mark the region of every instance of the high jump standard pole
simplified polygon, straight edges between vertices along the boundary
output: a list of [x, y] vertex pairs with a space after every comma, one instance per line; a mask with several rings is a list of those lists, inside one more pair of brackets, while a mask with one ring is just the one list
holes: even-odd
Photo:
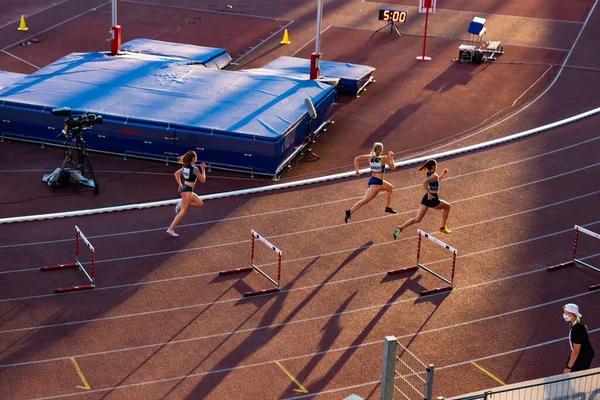
[[310, 75], [310, 80], [319, 79], [319, 74], [320, 42], [321, 23], [322, 17], [322, 11], [323, 7], [322, 0], [318, 0], [317, 11], [316, 33], [315, 44], [315, 52], [311, 54]]
[[121, 27], [117, 23], [117, 0], [112, 0], [112, 21], [110, 47], [111, 55], [118, 55], [120, 50], [121, 42]]

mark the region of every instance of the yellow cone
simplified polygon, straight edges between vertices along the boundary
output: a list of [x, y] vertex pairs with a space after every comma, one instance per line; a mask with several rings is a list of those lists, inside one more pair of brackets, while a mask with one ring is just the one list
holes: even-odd
[[20, 31], [24, 31], [28, 30], [28, 29], [26, 25], [24, 16], [22, 14], [20, 21], [20, 25], [18, 29]]
[[288, 30], [286, 29], [285, 28], [283, 38], [281, 42], [279, 43], [283, 44], [287, 44], [286, 45], [291, 43], [290, 39], [289, 41]]

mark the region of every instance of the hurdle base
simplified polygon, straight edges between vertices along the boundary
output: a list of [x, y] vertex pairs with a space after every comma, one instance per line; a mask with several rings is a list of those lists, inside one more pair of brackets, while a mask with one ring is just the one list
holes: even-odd
[[405, 272], [409, 271], [413, 271], [418, 269], [419, 268], [418, 265], [414, 265], [416, 266], [407, 267], [394, 270], [390, 271], [387, 272], [388, 275], [391, 275]]
[[55, 293], [63, 293], [76, 291], [93, 289], [96, 287], [95, 284], [89, 284], [87, 285], [83, 285], [75, 286], [60, 288], [55, 289]]
[[249, 272], [253, 270], [253, 268], [251, 265], [250, 267], [246, 267], [234, 269], [227, 270], [221, 271], [220, 270], [219, 275], [225, 275], [237, 273], [242, 272]]
[[548, 271], [552, 271], [560, 268], [572, 265], [574, 265], [574, 261], [573, 260], [566, 262], [548, 267], [547, 269]]
[[64, 264], [49, 266], [45, 266], [40, 268], [41, 271], [45, 271], [58, 269], [65, 268], [77, 267], [79, 265], [76, 263], [72, 263], [68, 264]]
[[280, 288], [275, 287], [273, 288], [265, 289], [257, 291], [253, 291], [244, 293], [244, 296], [247, 297], [263, 294], [278, 292], [280, 291]]
[[424, 296], [439, 293], [443, 292], [452, 291], [454, 287], [450, 286], [446, 286], [448, 287], [441, 287], [433, 289], [424, 290], [420, 292], [421, 296]]
[[589, 288], [590, 291], [599, 290], [600, 290], [600, 284], [596, 284], [594, 285], [590, 285]]

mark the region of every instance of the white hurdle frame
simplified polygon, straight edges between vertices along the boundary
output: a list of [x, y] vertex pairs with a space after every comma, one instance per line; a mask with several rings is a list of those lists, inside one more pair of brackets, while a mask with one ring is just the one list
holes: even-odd
[[[95, 248], [79, 228], [75, 224], [75, 263], [54, 265], [41, 267], [41, 271], [46, 271], [66, 268], [77, 267], [83, 272], [90, 283], [89, 284], [64, 287], [55, 289], [55, 293], [61, 293], [82, 290], [92, 289], [96, 287], [95, 272]], [[91, 257], [91, 262], [90, 273], [88, 273], [79, 260], [79, 240], [81, 240], [85, 243], [90, 251]]]
[[[218, 275], [226, 275], [241, 272], [248, 272], [255, 270], [271, 282], [275, 287], [261, 290], [248, 292], [244, 293], [244, 296], [251, 296], [256, 295], [276, 292], [280, 291], [281, 267], [282, 251], [275, 246], [262, 236], [252, 229], [251, 230], [251, 265], [248, 267], [244, 267], [235, 269], [220, 271]], [[255, 252], [255, 239], [258, 239], [270, 248], [277, 254], [278, 258], [277, 280], [276, 281], [254, 264]]]
[[[407, 267], [394, 270], [388, 271], [388, 275], [411, 271], [421, 268], [437, 277], [450, 285], [448, 286], [438, 287], [433, 289], [429, 289], [421, 291], [421, 295], [428, 295], [452, 290], [454, 285], [453, 284], [455, 272], [456, 259], [458, 251], [454, 248], [445, 243], [422, 230], [418, 229], [417, 231], [418, 235], [418, 240], [416, 262], [416, 266]], [[423, 236], [453, 253], [451, 279], [446, 278], [420, 263], [421, 241]]]
[[[576, 258], [579, 237], [579, 233], [581, 232], [600, 240], [600, 234], [597, 233], [590, 230], [577, 225], [574, 226], [575, 231], [575, 235], [573, 247], [573, 256], [572, 260], [559, 264], [552, 266], [547, 268], [548, 271], [553, 271], [560, 268], [573, 265], [579, 265], [584, 266], [593, 270], [600, 273], [600, 269], [591, 265], [580, 259]], [[600, 289], [600, 282], [599, 284], [591, 285], [587, 288], [590, 290], [596, 290]]]

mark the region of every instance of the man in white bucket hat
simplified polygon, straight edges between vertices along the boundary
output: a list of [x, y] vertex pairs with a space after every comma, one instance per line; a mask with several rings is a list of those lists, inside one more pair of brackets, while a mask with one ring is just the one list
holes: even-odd
[[579, 308], [576, 304], [570, 303], [563, 306], [563, 318], [570, 323], [569, 332], [569, 340], [571, 351], [570, 355], [565, 366], [564, 373], [574, 372], [589, 369], [595, 354], [589, 339], [587, 327], [581, 319], [582, 315], [579, 311]]

